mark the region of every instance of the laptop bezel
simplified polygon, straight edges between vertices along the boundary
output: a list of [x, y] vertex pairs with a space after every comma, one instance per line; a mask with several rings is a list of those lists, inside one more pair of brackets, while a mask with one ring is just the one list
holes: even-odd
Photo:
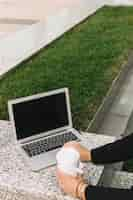
[[[56, 133], [61, 132], [68, 129], [71, 129], [73, 125], [72, 126], [72, 121], [71, 110], [70, 105], [69, 92], [68, 88], [60, 88], [62, 89], [58, 89], [47, 92], [37, 94], [25, 97], [17, 98], [13, 100], [9, 100], [8, 102], [8, 106], [9, 118], [12, 124], [15, 134], [16, 140], [21, 144], [28, 143], [34, 140], [35, 140], [48, 136], [52, 135], [53, 133], [58, 134]], [[42, 133], [42, 132], [33, 136], [25, 137], [27, 138], [19, 139], [17, 138], [17, 134], [15, 124], [15, 122], [13, 110], [13, 105], [19, 103], [28, 101], [36, 99], [47, 96], [50, 96], [55, 94], [59, 94], [61, 93], [65, 93], [66, 101], [67, 110], [68, 116], [68, 125], [60, 128], [55, 129], [45, 132]]]

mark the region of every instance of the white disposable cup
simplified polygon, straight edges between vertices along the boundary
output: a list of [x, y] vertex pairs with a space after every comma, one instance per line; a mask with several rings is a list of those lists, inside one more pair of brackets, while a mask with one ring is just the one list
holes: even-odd
[[60, 169], [64, 172], [68, 174], [73, 176], [82, 175], [83, 173], [82, 167], [82, 163], [80, 161], [80, 156], [78, 152], [73, 148], [63, 148], [57, 153], [56, 157], [57, 163], [57, 167]]

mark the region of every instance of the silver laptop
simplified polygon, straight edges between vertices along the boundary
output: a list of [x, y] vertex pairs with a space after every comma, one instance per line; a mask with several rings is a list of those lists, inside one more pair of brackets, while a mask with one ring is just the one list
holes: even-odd
[[48, 166], [56, 164], [56, 154], [62, 146], [66, 142], [74, 140], [82, 140], [82, 136], [73, 128], [72, 123], [72, 119], [70, 107], [69, 97], [69, 93], [67, 88], [59, 89], [45, 93], [43, 93], [26, 97], [20, 98], [14, 100], [10, 100], [8, 103], [9, 116], [14, 128], [16, 139], [28, 158], [28, 161], [33, 171], [37, 171]]

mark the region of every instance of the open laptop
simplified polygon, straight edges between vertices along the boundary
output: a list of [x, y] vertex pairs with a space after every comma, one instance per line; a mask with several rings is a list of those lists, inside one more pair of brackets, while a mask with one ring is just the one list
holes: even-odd
[[63, 144], [69, 141], [76, 140], [82, 140], [82, 136], [73, 128], [72, 123], [72, 119], [70, 107], [69, 96], [69, 92], [67, 88], [59, 89], [45, 93], [43, 93], [26, 97], [19, 98], [14, 100], [10, 100], [8, 103], [9, 116], [14, 128], [15, 133], [17, 141], [24, 151], [28, 157], [29, 163], [33, 171], [37, 171], [43, 168], [47, 167], [56, 163], [56, 155], [57, 151], [61, 148]]

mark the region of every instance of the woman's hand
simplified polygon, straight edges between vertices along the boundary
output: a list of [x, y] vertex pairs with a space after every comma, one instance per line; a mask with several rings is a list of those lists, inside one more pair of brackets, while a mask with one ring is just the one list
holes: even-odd
[[59, 169], [57, 167], [57, 178], [59, 185], [61, 188], [65, 193], [70, 195], [76, 198], [80, 197], [77, 195], [79, 195], [78, 192], [78, 186], [82, 184], [85, 184], [83, 178], [79, 176], [75, 177], [66, 174]]
[[88, 149], [84, 147], [79, 143], [75, 141], [73, 141], [65, 143], [63, 147], [68, 148], [66, 147], [71, 147], [75, 149], [79, 152], [81, 161], [91, 161], [91, 153]]

